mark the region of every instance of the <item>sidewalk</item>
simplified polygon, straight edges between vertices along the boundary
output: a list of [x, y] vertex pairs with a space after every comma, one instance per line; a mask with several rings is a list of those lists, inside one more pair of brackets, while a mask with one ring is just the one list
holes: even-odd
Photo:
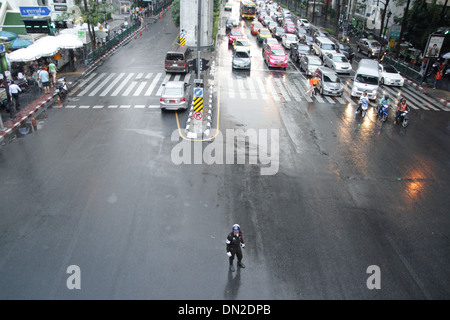
[[[3, 128], [0, 128], [0, 144], [19, 128], [25, 126], [32, 126], [36, 131], [36, 119], [41, 112], [45, 112], [48, 108], [60, 103], [58, 96], [54, 91], [50, 93], [45, 94], [36, 86], [30, 84], [29, 92], [21, 94], [19, 98], [21, 107], [15, 118], [11, 120], [8, 113], [4, 107], [0, 111], [0, 115], [3, 120]], [[88, 66], [84, 65], [84, 61], [78, 60], [75, 66], [75, 70], [70, 70], [68, 64], [62, 67], [57, 74], [57, 78], [65, 77], [69, 90], [77, 85], [85, 75], [91, 72], [105, 59], [133, 37], [131, 33], [127, 38], [123, 39], [118, 45], [114, 47]], [[112, 31], [120, 26], [125, 21], [122, 19], [116, 19], [107, 21]], [[155, 19], [151, 17], [149, 18], [144, 18], [144, 25], [153, 22]]]

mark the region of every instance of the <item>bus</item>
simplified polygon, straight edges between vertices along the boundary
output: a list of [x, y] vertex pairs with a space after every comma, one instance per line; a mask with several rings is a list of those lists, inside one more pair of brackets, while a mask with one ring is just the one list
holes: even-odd
[[241, 0], [240, 5], [240, 16], [243, 20], [245, 18], [247, 19], [251, 19], [255, 18], [256, 14], [256, 6], [254, 2], [250, 0]]

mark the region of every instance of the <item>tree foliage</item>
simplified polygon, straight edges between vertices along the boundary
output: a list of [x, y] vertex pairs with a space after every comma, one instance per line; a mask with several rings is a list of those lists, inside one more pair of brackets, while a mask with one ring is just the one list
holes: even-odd
[[[118, 9], [116, 4], [109, 2], [104, 2], [101, 0], [75, 0], [75, 4], [80, 10], [81, 16], [80, 18], [81, 22], [88, 24], [88, 29], [93, 49], [96, 49], [96, 39], [95, 32], [94, 28], [100, 24], [105, 22], [106, 14], [114, 12]], [[66, 13], [62, 15], [62, 19], [71, 19], [74, 23], [77, 18], [75, 11], [70, 13]]]
[[172, 4], [171, 15], [172, 19], [174, 23], [177, 28], [180, 26], [180, 0], [174, 0]]

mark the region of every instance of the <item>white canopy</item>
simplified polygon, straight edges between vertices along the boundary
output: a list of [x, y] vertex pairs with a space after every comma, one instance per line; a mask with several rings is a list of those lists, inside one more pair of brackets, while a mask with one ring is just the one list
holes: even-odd
[[60, 49], [72, 49], [82, 47], [83, 45], [82, 41], [75, 36], [71, 34], [61, 34], [57, 36], [46, 36], [37, 40], [31, 45], [26, 48], [16, 50], [9, 55], [10, 61], [15, 62], [23, 62], [32, 61], [41, 57], [52, 56], [56, 54]]
[[73, 49], [83, 47], [83, 42], [76, 37], [75, 35], [71, 34], [58, 34], [60, 35], [56, 36], [56, 41], [59, 47], [63, 49]]

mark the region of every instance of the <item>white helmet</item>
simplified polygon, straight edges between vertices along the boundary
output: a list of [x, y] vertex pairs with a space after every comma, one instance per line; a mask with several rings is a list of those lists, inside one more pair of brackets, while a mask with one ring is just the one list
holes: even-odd
[[234, 224], [232, 229], [234, 230], [232, 231], [236, 233], [240, 231], [240, 226], [238, 224]]

